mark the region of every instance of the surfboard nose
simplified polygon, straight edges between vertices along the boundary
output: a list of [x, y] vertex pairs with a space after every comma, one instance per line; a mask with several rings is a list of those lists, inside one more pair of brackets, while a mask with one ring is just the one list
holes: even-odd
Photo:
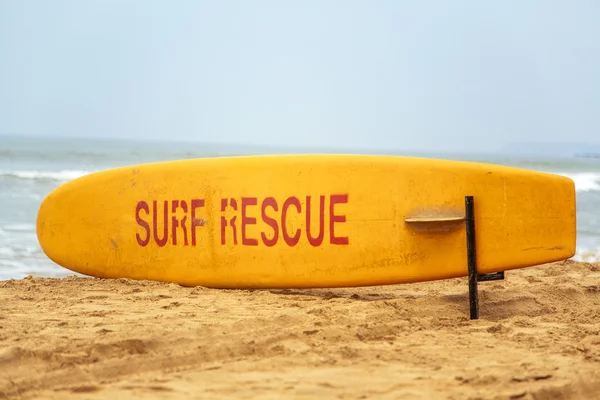
[[81, 225], [81, 215], [88, 213], [89, 204], [88, 194], [82, 197], [83, 192], [80, 185], [81, 177], [63, 184], [47, 194], [40, 204], [36, 219], [36, 234], [39, 245], [46, 256], [59, 265], [75, 272], [82, 272], [69, 267], [70, 263], [64, 263], [65, 253], [70, 253], [72, 257], [85, 258], [78, 254], [80, 249], [88, 247], [89, 243], [84, 246], [77, 245], [82, 241], [81, 232], [86, 226]]
[[36, 225], [36, 234], [38, 242], [42, 250], [52, 261], [56, 262], [52, 254], [51, 238], [55, 235], [55, 223], [54, 223], [52, 210], [56, 204], [53, 197], [54, 197], [52, 192], [43, 199], [37, 212]]
[[55, 254], [55, 250], [63, 248], [55, 244], [64, 242], [65, 228], [65, 219], [60, 217], [69, 214], [65, 209], [65, 204], [61, 202], [57, 195], [56, 191], [63, 188], [59, 187], [47, 195], [42, 201], [38, 210], [36, 221], [36, 234], [38, 242], [43, 252], [54, 262], [58, 264], [59, 255]]

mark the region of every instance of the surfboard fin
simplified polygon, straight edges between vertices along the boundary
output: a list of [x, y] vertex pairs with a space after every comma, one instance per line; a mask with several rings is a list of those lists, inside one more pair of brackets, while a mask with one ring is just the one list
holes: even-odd
[[409, 217], [404, 217], [405, 222], [410, 223], [444, 223], [461, 222], [465, 220], [465, 216], [451, 216], [447, 217], [427, 216], [413, 216]]
[[461, 227], [465, 220], [465, 216], [449, 216], [437, 215], [439, 216], [431, 215], [414, 215], [405, 217], [404, 221], [411, 226], [417, 231], [433, 232], [442, 231], [449, 231]]
[[499, 272], [483, 274], [478, 274], [476, 279], [480, 282], [490, 281], [503, 280], [505, 279], [505, 274], [503, 270]]

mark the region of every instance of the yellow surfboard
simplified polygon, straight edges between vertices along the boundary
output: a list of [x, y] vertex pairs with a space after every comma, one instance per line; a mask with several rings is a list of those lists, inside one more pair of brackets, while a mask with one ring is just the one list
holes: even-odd
[[145, 279], [222, 288], [265, 288], [361, 286], [413, 282], [467, 276], [464, 196], [474, 196], [478, 272], [484, 274], [566, 259], [574, 256], [576, 240], [576, 211], [574, 182], [562, 176], [486, 164], [408, 157], [353, 155], [280, 155], [199, 159], [145, 164], [93, 173], [61, 185], [43, 200], [37, 218], [37, 235], [43, 251], [57, 264], [76, 272], [97, 277]]

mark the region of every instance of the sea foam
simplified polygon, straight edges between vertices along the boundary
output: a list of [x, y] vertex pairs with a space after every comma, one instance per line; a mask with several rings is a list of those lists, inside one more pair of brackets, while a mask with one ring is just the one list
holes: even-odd
[[17, 171], [0, 171], [0, 178], [4, 177], [28, 180], [44, 180], [67, 181], [81, 177], [90, 173], [90, 171], [78, 170], [43, 171], [27, 170], [19, 170]]
[[600, 173], [596, 172], [578, 172], [576, 173], [558, 173], [558, 174], [569, 178], [573, 180], [575, 184], [576, 191], [581, 192], [600, 191]]

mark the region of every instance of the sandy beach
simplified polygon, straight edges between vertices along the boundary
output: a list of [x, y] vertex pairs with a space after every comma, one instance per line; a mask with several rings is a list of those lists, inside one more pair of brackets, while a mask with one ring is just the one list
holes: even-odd
[[480, 282], [480, 320], [469, 321], [466, 278], [404, 285], [358, 288], [306, 290], [219, 290], [143, 281], [113, 280], [73, 277], [58, 279], [34, 278], [0, 281], [0, 399], [89, 399], [104, 398], [151, 399], [282, 398], [307, 399], [600, 399], [600, 265], [567, 261], [507, 272], [505, 281]]

